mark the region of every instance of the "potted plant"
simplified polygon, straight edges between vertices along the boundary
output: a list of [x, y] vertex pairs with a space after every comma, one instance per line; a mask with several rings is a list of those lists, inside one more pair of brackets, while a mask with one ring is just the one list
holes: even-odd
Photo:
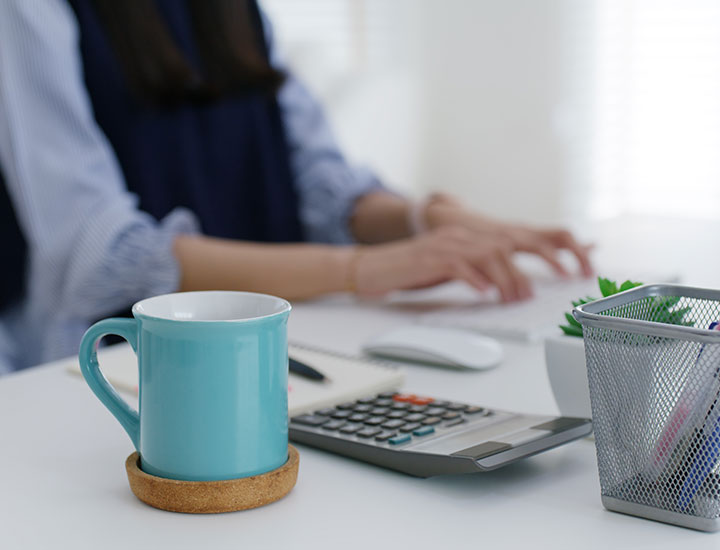
[[[552, 390], [562, 416], [588, 418], [592, 416], [591, 409], [582, 328], [569, 311], [565, 315], [568, 324], [559, 326], [563, 333], [548, 337], [545, 341], [545, 355], [547, 372]], [[618, 286], [615, 282], [606, 278], [598, 277], [598, 284], [601, 295], [605, 297], [636, 287], [642, 284], [628, 280]], [[586, 297], [572, 302], [573, 307], [594, 301], [596, 298]]]
[[[592, 416], [591, 410], [582, 327], [568, 311], [564, 314], [568, 324], [560, 326], [563, 333], [547, 338], [545, 342], [545, 350], [546, 366], [552, 390], [562, 416], [589, 418]], [[681, 307], [679, 297], [666, 296], [649, 298], [650, 302], [645, 309], [645, 320], [659, 323], [686, 326], [693, 326], [693, 321], [687, 319], [691, 307]], [[598, 285], [601, 295], [605, 297], [634, 288], [643, 284], [628, 280], [619, 285], [606, 278], [598, 278]], [[637, 340], [632, 344], [638, 350], [649, 353], [646, 362], [649, 366], [663, 359], [657, 345], [639, 346]], [[572, 302], [573, 307], [592, 302], [595, 298], [588, 297]], [[650, 406], [642, 406], [642, 410], [650, 411]], [[655, 341], [648, 336], [648, 345]], [[652, 369], [648, 369], [646, 375], [652, 375]]]

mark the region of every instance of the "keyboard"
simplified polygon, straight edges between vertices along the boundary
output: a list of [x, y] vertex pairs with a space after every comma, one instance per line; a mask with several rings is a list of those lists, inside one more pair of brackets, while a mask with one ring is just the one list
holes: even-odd
[[593, 430], [589, 419], [520, 414], [434, 398], [390, 391], [295, 416], [290, 419], [289, 434], [291, 440], [419, 477], [489, 471], [588, 435]]
[[[585, 279], [579, 278], [564, 280], [553, 277], [539, 277], [533, 279], [534, 298], [526, 301], [500, 305], [496, 292], [490, 291], [482, 294], [467, 288], [461, 288], [457, 285], [445, 292], [453, 293], [454, 299], [446, 305], [418, 315], [418, 323], [434, 326], [460, 328], [476, 331], [494, 337], [519, 341], [538, 342], [548, 336], [561, 333], [557, 326], [565, 323], [564, 313], [572, 310], [571, 302], [581, 297], [599, 298], [600, 294], [596, 278]], [[632, 280], [651, 281], [677, 281], [677, 277], [664, 277], [638, 278]]]

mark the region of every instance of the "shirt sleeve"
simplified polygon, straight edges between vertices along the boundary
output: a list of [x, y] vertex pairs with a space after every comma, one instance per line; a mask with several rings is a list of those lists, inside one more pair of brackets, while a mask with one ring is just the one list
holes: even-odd
[[290, 152], [290, 161], [300, 201], [300, 219], [308, 241], [345, 244], [354, 242], [349, 223], [355, 201], [362, 196], [373, 191], [385, 190], [384, 186], [375, 174], [367, 168], [349, 165], [340, 149], [321, 106], [308, 90], [288, 69], [274, 46], [272, 26], [267, 18], [263, 16], [263, 23], [271, 61], [274, 67], [286, 73], [287, 79], [277, 94]]
[[[60, 326], [74, 324], [82, 330], [86, 323], [125, 308], [142, 297], [175, 291], [179, 283], [179, 268], [172, 252], [173, 241], [178, 234], [197, 231], [197, 221], [188, 210], [176, 209], [160, 222], [138, 209], [136, 197], [127, 191], [118, 162], [108, 141], [94, 119], [91, 105], [83, 80], [77, 22], [67, 2], [60, 0], [5, 0], [0, 3], [0, 164], [17, 217], [27, 241], [29, 252], [29, 277], [26, 300], [29, 318]], [[76, 352], [77, 343], [61, 338], [49, 356]]]

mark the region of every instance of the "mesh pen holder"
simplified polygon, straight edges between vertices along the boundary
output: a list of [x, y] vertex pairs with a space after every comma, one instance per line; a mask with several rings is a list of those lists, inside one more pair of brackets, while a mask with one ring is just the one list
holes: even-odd
[[583, 328], [602, 500], [604, 507], [610, 510], [706, 531], [720, 530], [720, 331], [714, 327], [720, 319], [720, 291], [672, 285], [645, 285], [576, 308], [573, 313]]

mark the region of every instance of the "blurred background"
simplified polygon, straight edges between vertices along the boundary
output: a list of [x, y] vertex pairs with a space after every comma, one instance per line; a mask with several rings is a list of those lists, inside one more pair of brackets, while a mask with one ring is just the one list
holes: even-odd
[[353, 161], [370, 165], [393, 187], [418, 196], [438, 188], [456, 193], [482, 211], [506, 218], [544, 223], [560, 220], [572, 224], [623, 217], [717, 218], [720, 205], [720, 4], [717, 0], [441, 0], [261, 0], [274, 23], [277, 38], [286, 60], [324, 102], [341, 143]]

